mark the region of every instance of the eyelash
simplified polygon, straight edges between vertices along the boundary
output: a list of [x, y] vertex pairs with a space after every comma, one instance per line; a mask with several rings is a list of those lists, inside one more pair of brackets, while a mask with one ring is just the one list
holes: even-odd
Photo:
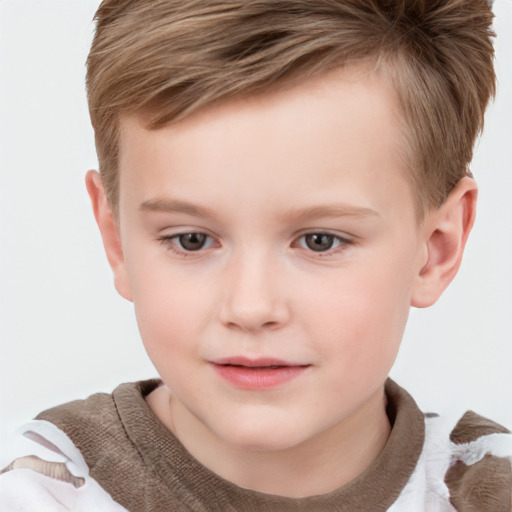
[[318, 257], [326, 257], [333, 256], [343, 251], [350, 246], [355, 244], [355, 240], [328, 232], [320, 231], [311, 231], [303, 234], [297, 238], [293, 245], [298, 244], [299, 241], [307, 238], [313, 236], [324, 236], [332, 238], [334, 244], [337, 243], [338, 244], [335, 248], [331, 247], [324, 251], [316, 251], [308, 247], [301, 247], [308, 252]]
[[[328, 232], [322, 231], [311, 231], [300, 235], [293, 243], [291, 247], [296, 247], [299, 241], [309, 236], [324, 236], [331, 237], [338, 243], [337, 247], [328, 249], [324, 251], [316, 251], [310, 248], [302, 247], [303, 249], [312, 254], [319, 257], [325, 257], [332, 256], [342, 251], [348, 247], [356, 244], [355, 240]], [[189, 231], [191, 232], [178, 233], [171, 236], [162, 236], [157, 239], [160, 243], [168, 248], [175, 254], [184, 257], [189, 257], [204, 250], [204, 246], [196, 250], [178, 249], [175, 240], [179, 240], [181, 237], [189, 235], [201, 235], [205, 236], [207, 240], [213, 240], [213, 237], [202, 232]]]
[[190, 232], [177, 233], [177, 234], [170, 236], [163, 236], [158, 238], [158, 241], [168, 248], [174, 253], [180, 256], [187, 257], [192, 256], [197, 253], [200, 253], [204, 248], [202, 247], [197, 250], [188, 250], [184, 248], [178, 249], [179, 246], [175, 243], [176, 238], [178, 241], [181, 237], [189, 235], [204, 235], [207, 239], [212, 240], [214, 239], [211, 236], [201, 232], [190, 231]]

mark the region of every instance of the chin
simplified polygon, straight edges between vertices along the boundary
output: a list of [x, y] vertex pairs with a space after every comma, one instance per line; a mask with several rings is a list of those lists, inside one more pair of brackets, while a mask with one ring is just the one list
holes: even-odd
[[300, 427], [300, 423], [291, 424], [291, 418], [288, 418], [286, 424], [282, 421], [271, 421], [267, 422], [247, 420], [243, 422], [238, 422], [234, 421], [217, 431], [217, 435], [227, 443], [239, 450], [259, 452], [271, 452], [288, 450], [301, 444], [309, 439], [305, 430]]
[[272, 437], [273, 433], [267, 432], [260, 435], [245, 435], [243, 434], [234, 439], [232, 438], [227, 441], [238, 450], [253, 452], [276, 452], [285, 451], [293, 448], [302, 443], [305, 439], [298, 440], [297, 442], [293, 442], [289, 437], [285, 439], [276, 439]]

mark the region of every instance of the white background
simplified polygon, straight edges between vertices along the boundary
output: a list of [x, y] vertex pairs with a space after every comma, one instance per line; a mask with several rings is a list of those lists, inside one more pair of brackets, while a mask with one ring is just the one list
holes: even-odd
[[[0, 440], [18, 423], [27, 420], [45, 408], [101, 390], [110, 391], [120, 382], [151, 377], [155, 374], [140, 342], [131, 304], [117, 296], [85, 192], [83, 173], [96, 165], [92, 131], [89, 125], [84, 87], [85, 61], [93, 30], [91, 19], [100, 0], [1, 0], [0, 7]], [[414, 310], [392, 376], [413, 394], [423, 409], [447, 412], [470, 408], [512, 427], [512, 29], [512, 0], [495, 0], [499, 89], [497, 99], [486, 116], [486, 130], [477, 149], [472, 169], [480, 185], [479, 214], [460, 273], [438, 304], [427, 310]]]

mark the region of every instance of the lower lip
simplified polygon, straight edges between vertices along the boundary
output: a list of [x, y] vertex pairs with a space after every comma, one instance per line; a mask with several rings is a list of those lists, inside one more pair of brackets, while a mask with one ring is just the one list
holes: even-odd
[[308, 366], [282, 366], [263, 368], [265, 367], [254, 367], [213, 364], [214, 368], [220, 376], [231, 384], [238, 388], [259, 390], [275, 388], [292, 380], [298, 377], [305, 372]]

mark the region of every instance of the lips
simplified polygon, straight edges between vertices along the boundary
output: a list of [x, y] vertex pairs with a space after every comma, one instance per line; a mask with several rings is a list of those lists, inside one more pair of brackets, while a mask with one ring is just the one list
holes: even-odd
[[307, 365], [297, 364], [271, 358], [267, 358], [251, 359], [243, 357], [233, 357], [214, 361], [212, 365], [216, 372], [221, 378], [237, 388], [246, 389], [261, 390], [275, 388], [283, 385], [303, 374], [311, 365]]

